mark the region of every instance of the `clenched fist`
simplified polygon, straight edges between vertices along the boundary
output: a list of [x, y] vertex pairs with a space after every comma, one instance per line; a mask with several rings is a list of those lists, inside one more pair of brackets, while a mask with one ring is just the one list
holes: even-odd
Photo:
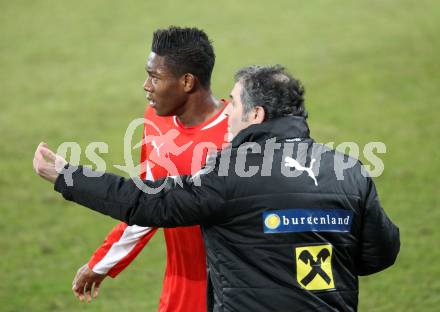
[[54, 183], [58, 176], [61, 171], [68, 162], [62, 157], [56, 154], [50, 149], [46, 143], [42, 142], [38, 146], [35, 152], [33, 162], [33, 166], [36, 173], [49, 182]]

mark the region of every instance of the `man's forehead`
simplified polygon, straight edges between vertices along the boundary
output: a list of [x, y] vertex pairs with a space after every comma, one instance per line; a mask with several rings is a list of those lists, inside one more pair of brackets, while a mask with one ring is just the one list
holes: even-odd
[[242, 85], [240, 81], [238, 82], [236, 82], [231, 91], [230, 96], [232, 98], [238, 99], [239, 98], [242, 87]]
[[147, 61], [147, 63], [151, 62], [157, 55], [155, 52], [151, 51], [148, 56]]
[[162, 71], [166, 70], [166, 67], [164, 61], [164, 57], [161, 56], [156, 54], [155, 52], [150, 52], [150, 53], [147, 59], [146, 69], [149, 70], [158, 70]]

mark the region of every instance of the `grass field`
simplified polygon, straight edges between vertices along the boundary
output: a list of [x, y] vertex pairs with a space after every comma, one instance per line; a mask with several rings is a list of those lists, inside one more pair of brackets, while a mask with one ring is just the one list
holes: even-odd
[[2, 142], [0, 152], [0, 311], [154, 311], [158, 302], [163, 274], [165, 251], [162, 233], [158, 234], [133, 264], [115, 280], [106, 280], [102, 286], [100, 297], [90, 305], [77, 303], [70, 290], [71, 281], [77, 268], [84, 263], [116, 222], [64, 201], [33, 173], [31, 162], [36, 145], [43, 139], [55, 148], [64, 141], [77, 141], [83, 149], [91, 141], [103, 141], [109, 143], [109, 153], [104, 156], [111, 171], [118, 172], [111, 165], [123, 163], [123, 136], [128, 123], [142, 114], [146, 104], [141, 86], [145, 77], [144, 64], [149, 51], [152, 32], [157, 28], [171, 25], [196, 26], [205, 29], [214, 42], [217, 58], [212, 87], [219, 98], [229, 96], [234, 71], [243, 65], [281, 63], [300, 78], [306, 86], [312, 136], [319, 142], [355, 141], [362, 146], [371, 141], [384, 141], [388, 151], [383, 156], [385, 171], [376, 181], [383, 206], [401, 230], [402, 250], [395, 267], [360, 281], [360, 311], [437, 311], [440, 304], [440, 230], [440, 208], [438, 195], [440, 163], [438, 150], [440, 81], [440, 2], [399, 0], [342, 1], [231, 1], [119, 1], [2, 1], [0, 5], [0, 83], [1, 101], [0, 127]]

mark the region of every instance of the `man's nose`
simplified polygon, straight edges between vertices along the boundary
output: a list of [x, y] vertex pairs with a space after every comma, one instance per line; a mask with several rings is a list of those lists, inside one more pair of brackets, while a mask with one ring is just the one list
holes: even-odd
[[144, 81], [143, 88], [146, 92], [152, 92], [152, 85], [150, 79], [151, 78], [148, 78]]

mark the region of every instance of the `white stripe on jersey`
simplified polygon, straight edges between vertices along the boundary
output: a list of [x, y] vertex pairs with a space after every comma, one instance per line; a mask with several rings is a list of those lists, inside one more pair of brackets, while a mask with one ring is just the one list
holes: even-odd
[[205, 130], [210, 128], [213, 127], [218, 124], [226, 118], [228, 117], [222, 112], [216, 119], [209, 124], [203, 127], [201, 130]]
[[[207, 125], [202, 128], [201, 130], [205, 130], [213, 127], [223, 121], [223, 120], [228, 117], [222, 112], [223, 113], [220, 113], [218, 117], [213, 121]], [[174, 124], [177, 126], [175, 127], [179, 127], [178, 123], [177, 122], [177, 118], [175, 115], [173, 118]]]
[[140, 239], [154, 228], [148, 227], [142, 227], [135, 225], [129, 226], [125, 229], [123, 234], [119, 240], [113, 244], [107, 253], [92, 269], [95, 273], [102, 274], [107, 274], [109, 270], [113, 268], [117, 263], [131, 252], [136, 245]]
[[[154, 177], [151, 170], [149, 163], [146, 159], [146, 177], [145, 179], [150, 181], [154, 181]], [[147, 136], [146, 127], [144, 127], [144, 139], [146, 146], [147, 144], [146, 140]]]
[[173, 116], [173, 120], [176, 127], [180, 127], [179, 126], [177, 122], [177, 116]]
[[146, 180], [153, 181], [154, 181], [154, 179], [150, 166], [148, 160], [146, 163]]

